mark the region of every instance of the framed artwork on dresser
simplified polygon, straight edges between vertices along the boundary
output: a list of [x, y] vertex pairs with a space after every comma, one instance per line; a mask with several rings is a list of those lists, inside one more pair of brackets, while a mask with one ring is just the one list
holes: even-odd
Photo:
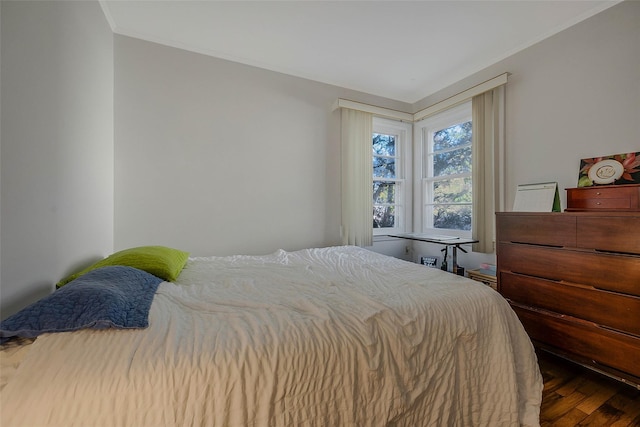
[[623, 153], [592, 158], [586, 158], [581, 160], [578, 182], [578, 187], [586, 187], [602, 185], [613, 185], [640, 184], [640, 151], [636, 152]]

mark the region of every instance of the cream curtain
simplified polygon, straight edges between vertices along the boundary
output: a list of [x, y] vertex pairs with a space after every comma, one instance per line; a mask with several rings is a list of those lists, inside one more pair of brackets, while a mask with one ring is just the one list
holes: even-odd
[[503, 188], [504, 178], [504, 85], [473, 97], [472, 103], [473, 136], [472, 141], [473, 163], [472, 167], [473, 195], [473, 209], [472, 222], [473, 238], [480, 241], [472, 246], [473, 252], [494, 253], [495, 229], [495, 212], [502, 211], [504, 206], [504, 192]]
[[342, 197], [342, 241], [344, 245], [373, 246], [373, 224], [372, 153], [372, 114], [342, 107], [341, 116], [341, 163]]

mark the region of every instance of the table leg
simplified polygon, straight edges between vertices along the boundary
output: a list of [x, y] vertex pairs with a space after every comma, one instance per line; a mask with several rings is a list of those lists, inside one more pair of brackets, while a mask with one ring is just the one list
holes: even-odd
[[457, 262], [457, 245], [453, 245], [452, 248], [452, 264], [453, 262], [452, 272], [457, 275], [457, 267], [458, 269]]

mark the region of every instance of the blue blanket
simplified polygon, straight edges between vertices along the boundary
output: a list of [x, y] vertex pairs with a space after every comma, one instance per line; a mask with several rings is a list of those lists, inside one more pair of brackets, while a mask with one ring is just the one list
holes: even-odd
[[42, 299], [0, 322], [0, 345], [13, 337], [35, 337], [43, 333], [71, 331], [88, 328], [96, 329], [115, 328], [121, 329], [130, 328], [144, 328], [148, 326], [148, 317], [151, 304], [158, 286], [163, 280], [144, 271], [132, 267], [122, 266], [109, 266], [94, 270], [76, 279]]

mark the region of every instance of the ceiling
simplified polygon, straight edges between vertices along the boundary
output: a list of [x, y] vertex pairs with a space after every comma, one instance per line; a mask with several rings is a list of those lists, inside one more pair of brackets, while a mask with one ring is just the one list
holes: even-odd
[[105, 1], [100, 2], [112, 29], [116, 33], [363, 92], [409, 103], [413, 103], [431, 94], [589, 17], [613, 5], [619, 1], [583, 0], [422, 1], [271, 1]]

